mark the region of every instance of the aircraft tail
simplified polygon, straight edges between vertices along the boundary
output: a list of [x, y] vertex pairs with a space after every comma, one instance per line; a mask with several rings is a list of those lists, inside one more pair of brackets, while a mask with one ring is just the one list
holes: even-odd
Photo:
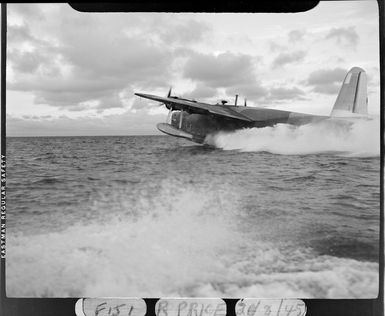
[[367, 107], [367, 81], [366, 74], [364, 70], [358, 67], [353, 67], [346, 75], [331, 113], [331, 116], [352, 116], [352, 114], [366, 115], [368, 114]]

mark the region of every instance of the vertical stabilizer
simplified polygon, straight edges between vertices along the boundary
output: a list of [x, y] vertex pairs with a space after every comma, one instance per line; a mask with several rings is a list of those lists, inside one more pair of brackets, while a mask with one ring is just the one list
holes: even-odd
[[352, 113], [363, 115], [367, 115], [367, 81], [366, 74], [364, 70], [358, 67], [353, 67], [346, 75], [331, 113], [331, 116], [351, 116]]

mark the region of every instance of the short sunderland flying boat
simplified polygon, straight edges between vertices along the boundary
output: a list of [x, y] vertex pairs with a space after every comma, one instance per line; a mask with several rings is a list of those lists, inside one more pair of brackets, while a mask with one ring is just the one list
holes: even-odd
[[230, 131], [245, 128], [273, 126], [278, 123], [283, 123], [297, 125], [301, 125], [312, 122], [336, 117], [341, 118], [349, 118], [357, 116], [367, 116], [367, 83], [366, 74], [364, 70], [358, 67], [354, 67], [346, 75], [330, 116], [320, 116], [281, 110], [255, 107], [248, 107], [245, 100], [244, 106], [237, 105], [237, 100], [238, 96], [236, 96], [234, 105], [228, 105], [226, 101], [222, 101], [221, 104], [209, 104], [187, 99], [171, 96], [171, 88], [166, 98], [149, 94], [135, 93], [137, 96], [160, 102], [169, 109], [169, 113], [166, 123], [161, 123], [157, 124], [157, 128], [162, 132], [169, 135], [180, 137], [199, 143], [203, 143], [207, 135], [222, 131]]

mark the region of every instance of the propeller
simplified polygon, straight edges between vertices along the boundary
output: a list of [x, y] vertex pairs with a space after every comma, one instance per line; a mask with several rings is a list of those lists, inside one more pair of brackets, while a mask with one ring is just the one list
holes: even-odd
[[[171, 118], [171, 114], [173, 110], [173, 108], [171, 104], [164, 103], [166, 107], [167, 108], [169, 109], [168, 118], [167, 116], [167, 121], [170, 122]], [[182, 126], [183, 116], [183, 107], [181, 110], [179, 122], [179, 128], [180, 130]], [[172, 87], [171, 86], [168, 92], [167, 97], [168, 98], [172, 97], [171, 96], [172, 91]]]
[[[168, 110], [169, 108], [170, 112], [172, 109], [171, 105], [166, 102], [162, 102], [164, 103], [159, 103], [159, 106], [165, 105]], [[168, 98], [172, 97], [171, 96], [172, 91], [172, 87], [170, 87], [168, 92], [166, 96]]]
[[[164, 103], [164, 105], [165, 105], [167, 109], [169, 109], [168, 117], [172, 116], [171, 115], [171, 113], [173, 109], [171, 105], [171, 104]], [[171, 96], [172, 91], [172, 87], [170, 86], [167, 96], [167, 98], [170, 98]]]

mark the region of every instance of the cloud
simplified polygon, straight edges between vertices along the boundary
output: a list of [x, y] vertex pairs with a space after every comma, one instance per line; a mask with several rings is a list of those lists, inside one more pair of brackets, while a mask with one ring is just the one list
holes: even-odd
[[7, 34], [8, 40], [10, 43], [8, 44], [24, 42], [28, 41], [37, 42], [37, 39], [30, 33], [30, 29], [25, 25], [7, 25]]
[[163, 104], [159, 102], [138, 97], [136, 96], [133, 100], [130, 106], [130, 109], [137, 110], [147, 110], [157, 108], [161, 106], [163, 106]]
[[247, 98], [248, 100], [253, 101], [257, 101], [267, 96], [268, 92], [268, 90], [258, 81], [254, 81], [252, 82], [239, 85], [226, 89], [226, 94], [232, 96], [236, 95], [237, 94], [241, 97]]
[[302, 90], [296, 87], [291, 88], [281, 87], [275, 87], [277, 88], [273, 88], [269, 89], [269, 94], [267, 98], [267, 100], [271, 101], [290, 100], [301, 99], [305, 99], [305, 92]]
[[207, 85], [203, 84], [198, 84], [191, 92], [184, 94], [184, 97], [191, 99], [195, 99], [199, 101], [199, 100], [204, 99], [212, 98], [216, 96], [217, 94], [217, 89]]
[[[72, 118], [84, 115], [101, 117], [111, 113], [120, 113], [126, 110], [140, 112], [144, 116], [157, 111], [156, 102], [140, 103], [133, 93], [144, 92], [165, 95], [172, 84], [175, 88], [174, 94], [212, 103], [223, 97], [233, 101], [235, 93], [239, 95], [239, 103], [247, 96], [250, 105], [268, 103], [290, 104], [305, 97], [314, 97], [322, 103], [327, 97], [318, 98], [316, 93], [335, 94], [346, 71], [340, 69], [341, 79], [334, 80], [336, 66], [355, 65], [356, 60], [366, 60], [364, 67], [374, 76], [368, 88], [378, 82], [375, 72], [369, 70], [370, 65], [378, 65], [378, 41], [371, 42], [375, 33], [376, 19], [368, 24], [352, 23], [363, 20], [357, 9], [349, 24], [338, 26], [339, 16], [331, 6], [319, 16], [311, 14], [307, 17], [309, 24], [305, 31], [297, 20], [270, 16], [268, 28], [262, 20], [243, 15], [235, 18], [189, 14], [153, 13], [123, 14], [97, 14], [76, 12], [66, 4], [8, 4], [8, 42], [7, 87], [10, 91], [10, 113], [24, 114], [47, 113], [66, 114]], [[306, 80], [295, 88], [291, 68]], [[317, 64], [327, 64], [328, 73], [308, 68]], [[286, 29], [276, 28], [277, 22], [286, 25]], [[346, 47], [357, 45], [356, 51]], [[327, 20], [322, 14], [330, 13]], [[43, 104], [35, 107], [32, 102]], [[264, 60], [257, 59], [263, 54]], [[242, 24], [236, 25], [241, 18]], [[360, 34], [369, 34], [365, 38]]]
[[267, 92], [266, 88], [262, 85], [256, 73], [255, 62], [260, 60], [258, 56], [254, 56], [243, 54], [238, 54], [227, 52], [218, 55], [208, 54], [201, 54], [193, 53], [187, 61], [183, 73], [184, 77], [198, 82], [197, 89], [190, 94], [192, 96], [207, 98], [214, 97], [218, 89], [223, 88], [226, 96], [230, 98], [238, 94], [240, 98], [246, 98], [251, 101], [256, 101], [266, 96]]
[[113, 108], [119, 108], [123, 107], [122, 99], [120, 97], [118, 92], [116, 92], [114, 93], [105, 95], [98, 99], [98, 102], [95, 107], [99, 112], [103, 111], [104, 109]]
[[50, 75], [53, 73], [46, 70], [49, 69], [53, 70], [55, 66], [52, 62], [54, 61], [55, 57], [54, 47], [50, 43], [43, 39], [33, 35], [30, 28], [25, 24], [23, 25], [7, 25], [7, 32], [8, 43], [7, 52], [7, 61], [10, 67], [18, 74], [19, 72], [31, 74], [36, 72], [39, 67], [44, 66], [44, 70]]
[[7, 136], [30, 136], [32, 131], [34, 136], [63, 136], [96, 135], [129, 135], [160, 134], [156, 128], [156, 123], [163, 122], [168, 114], [146, 115], [139, 111], [135, 113], [127, 111], [121, 114], [111, 115], [100, 117], [88, 117], [70, 118], [64, 115], [59, 117], [39, 116], [35, 115], [31, 116], [25, 116], [21, 118], [7, 115]]
[[44, 56], [43, 56], [38, 52], [23, 52], [16, 50], [10, 54], [9, 61], [12, 64], [14, 71], [22, 73], [33, 73], [37, 71], [37, 70], [44, 61]]
[[43, 11], [42, 11], [38, 5], [34, 4], [22, 3], [24, 4], [12, 4], [8, 6], [8, 8], [7, 12], [8, 16], [12, 18], [14, 16], [25, 16], [29, 18], [31, 20], [43, 20], [47, 17], [46, 16]]
[[297, 42], [302, 41], [304, 36], [306, 32], [302, 30], [293, 30], [288, 33], [288, 40], [290, 43], [294, 43]]
[[331, 83], [329, 84], [319, 85], [314, 87], [313, 90], [315, 92], [323, 94], [328, 94], [333, 95], [337, 94], [341, 86], [335, 83]]
[[305, 51], [294, 51], [296, 52], [288, 53], [282, 53], [280, 54], [274, 59], [272, 64], [273, 68], [283, 67], [284, 66], [291, 63], [296, 63], [304, 60], [306, 53]]
[[380, 73], [380, 72], [379, 68], [376, 66], [371, 66], [373, 67], [365, 68], [366, 72], [368, 84], [371, 86], [379, 86], [380, 84], [380, 80], [378, 76], [376, 75]]
[[[206, 24], [197, 22], [191, 19], [170, 19], [166, 16], [134, 15], [128, 20], [126, 14], [108, 15], [98, 15], [79, 13], [67, 6], [40, 6], [10, 5], [9, 10], [15, 15], [22, 19], [22, 24], [9, 26], [9, 66], [14, 77], [8, 83], [8, 89], [31, 92], [35, 95], [34, 102], [72, 110], [85, 108], [84, 103], [93, 102], [92, 108], [101, 111], [108, 108], [125, 106], [120, 93], [125, 90], [166, 88], [173, 79], [172, 65], [178, 47], [170, 47], [170, 43], [177, 45], [192, 41], [199, 42], [211, 30]], [[50, 20], [39, 19], [44, 10], [49, 12]]]
[[356, 47], [358, 43], [359, 39], [359, 37], [356, 31], [354, 26], [349, 27], [333, 28], [332, 28], [325, 37], [325, 39], [335, 39], [337, 43], [337, 44], [342, 45], [354, 47]]
[[313, 85], [332, 83], [337, 81], [341, 83], [343, 79], [347, 72], [347, 70], [345, 69], [340, 68], [336, 68], [334, 69], [324, 69], [318, 70], [311, 72], [307, 80], [308, 84]]
[[67, 78], [63, 78], [60, 76], [50, 78], [41, 77], [36, 81], [32, 81], [35, 76], [26, 76], [15, 83], [9, 83], [7, 88], [22, 91], [33, 91], [35, 96], [35, 104], [46, 104], [58, 107], [72, 107], [85, 102], [105, 99], [109, 95], [116, 95], [120, 91], [116, 87], [120, 85], [119, 81], [111, 79], [110, 81], [94, 81], [87, 78], [77, 79]]
[[281, 51], [286, 49], [286, 47], [284, 45], [277, 43], [274, 41], [269, 41], [269, 48], [271, 52]]
[[304, 83], [312, 87], [314, 92], [325, 94], [336, 94], [339, 90], [342, 82], [347, 72], [347, 69], [338, 68], [333, 69], [323, 69], [314, 71], [310, 74], [308, 78]]
[[210, 33], [211, 29], [207, 24], [193, 20], [182, 21], [178, 20], [175, 24], [169, 27], [160, 29], [159, 34], [160, 38], [166, 43], [185, 43], [198, 42], [202, 40], [206, 36]]
[[[257, 84], [251, 85], [242, 85], [230, 88], [226, 90], [227, 95], [232, 95], [239, 94], [241, 99], [246, 98], [250, 101], [258, 102], [258, 106], [266, 105], [270, 105], [274, 103], [281, 103], [286, 101], [303, 100], [307, 99], [306, 94], [303, 90], [297, 87], [274, 86], [270, 87], [262, 84], [259, 81]], [[243, 101], [239, 102], [243, 104]]]
[[230, 87], [239, 84], [246, 83], [255, 81], [255, 73], [252, 56], [243, 54], [236, 54], [228, 52], [217, 55], [193, 53], [187, 61], [183, 73], [183, 77], [198, 81], [203, 84], [216, 88], [221, 87]]

